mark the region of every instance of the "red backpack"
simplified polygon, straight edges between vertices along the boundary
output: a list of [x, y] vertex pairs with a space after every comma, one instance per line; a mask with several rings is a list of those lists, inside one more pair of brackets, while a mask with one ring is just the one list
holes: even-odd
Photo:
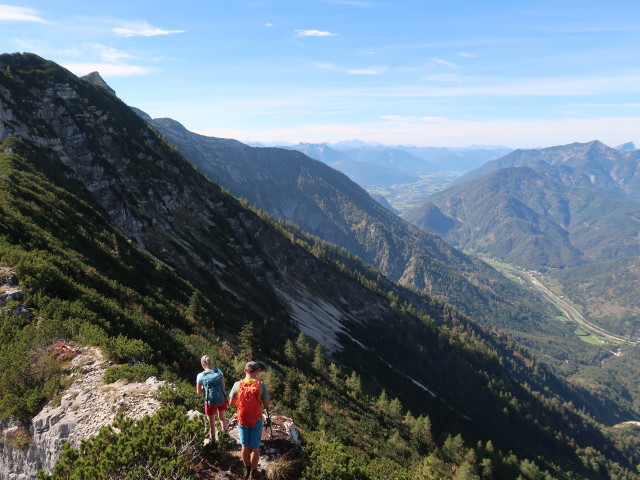
[[237, 394], [237, 416], [239, 424], [244, 427], [250, 427], [255, 425], [262, 416], [261, 403], [261, 396], [260, 380], [254, 380], [251, 384], [247, 384], [243, 381], [240, 382], [239, 388]]

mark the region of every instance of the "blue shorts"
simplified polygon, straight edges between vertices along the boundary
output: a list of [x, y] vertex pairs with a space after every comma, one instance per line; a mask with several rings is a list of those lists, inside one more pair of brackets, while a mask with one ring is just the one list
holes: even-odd
[[249, 446], [252, 448], [257, 448], [261, 446], [261, 440], [263, 424], [263, 420], [261, 418], [254, 426], [250, 427], [243, 427], [242, 425], [238, 425], [238, 428], [240, 436], [240, 442], [242, 446]]

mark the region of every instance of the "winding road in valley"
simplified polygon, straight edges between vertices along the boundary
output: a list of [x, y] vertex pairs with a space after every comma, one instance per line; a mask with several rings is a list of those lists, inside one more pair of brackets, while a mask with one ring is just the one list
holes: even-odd
[[594, 335], [607, 338], [613, 342], [634, 345], [639, 343], [640, 339], [617, 335], [610, 332], [586, 320], [578, 310], [566, 300], [549, 289], [539, 280], [540, 274], [535, 272], [527, 271], [511, 265], [489, 261], [492, 266], [503, 273], [507, 273], [511, 276], [515, 276], [535, 289], [558, 308], [566, 318], [577, 324], [584, 330]]

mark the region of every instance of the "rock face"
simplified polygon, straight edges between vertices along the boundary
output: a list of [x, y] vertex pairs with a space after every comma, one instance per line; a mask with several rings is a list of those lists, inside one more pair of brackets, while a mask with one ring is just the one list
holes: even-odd
[[88, 82], [101, 88], [102, 88], [115, 97], [117, 97], [116, 93], [104, 80], [97, 71], [94, 71], [85, 76], [81, 78]]
[[0, 267], [0, 307], [4, 307], [8, 301], [19, 301], [23, 299], [24, 295], [22, 290], [19, 286], [19, 283], [17, 277], [13, 271], [7, 267]]
[[0, 426], [0, 480], [21, 480], [34, 479], [40, 469], [50, 472], [59, 456], [63, 444], [69, 442], [76, 447], [80, 441], [96, 435], [102, 427], [112, 423], [117, 413], [122, 412], [127, 416], [136, 419], [155, 413], [162, 405], [151, 397], [162, 383], [151, 376], [145, 383], [125, 383], [121, 381], [111, 384], [104, 384], [103, 377], [108, 363], [97, 348], [76, 349], [80, 354], [72, 359], [73, 383], [61, 396], [52, 401], [32, 420], [27, 432], [26, 428], [16, 422], [3, 422]]

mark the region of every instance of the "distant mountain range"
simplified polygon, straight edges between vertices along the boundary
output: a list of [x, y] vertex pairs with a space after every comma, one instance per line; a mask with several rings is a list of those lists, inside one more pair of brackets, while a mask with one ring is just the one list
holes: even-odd
[[528, 166], [556, 181], [568, 186], [585, 188], [618, 199], [629, 199], [640, 200], [640, 170], [638, 166], [640, 151], [627, 151], [610, 148], [598, 140], [587, 143], [575, 143], [570, 145], [531, 150], [517, 150], [496, 160], [491, 161], [459, 178], [458, 182], [464, 182], [481, 177], [495, 170], [512, 167]]
[[444, 171], [467, 171], [509, 153], [511, 149], [499, 146], [474, 146], [466, 148], [425, 147], [407, 146], [387, 146], [375, 143], [367, 143], [360, 141], [352, 141], [333, 144], [318, 144], [302, 143], [295, 145], [284, 145], [280, 148], [300, 151], [310, 157], [323, 162], [344, 173], [361, 186], [384, 186], [414, 182], [419, 179], [419, 175]]
[[[631, 400], [604, 392], [594, 393], [560, 378], [528, 351], [504, 335], [481, 326], [439, 297], [427, 293], [437, 286], [472, 311], [507, 315], [512, 322], [534, 318], [518, 295], [521, 291], [490, 268], [397, 218], [344, 175], [299, 153], [278, 149], [254, 149], [234, 141], [196, 136], [169, 119], [148, 123], [105, 89], [80, 79], [54, 63], [29, 54], [0, 55], [0, 264], [11, 268], [23, 286], [25, 315], [10, 305], [1, 309], [0, 418], [26, 425], [26, 440], [37, 452], [40, 433], [29, 423], [45, 401], [63, 398], [65, 359], [59, 366], [46, 348], [61, 338], [83, 345], [99, 345], [122, 369], [111, 372], [155, 372], [170, 384], [171, 402], [193, 402], [193, 382], [201, 353], [209, 353], [232, 377], [250, 354], [270, 367], [264, 376], [284, 413], [297, 415], [310, 457], [309, 464], [322, 468], [322, 461], [344, 478], [406, 478], [429, 478], [436, 469], [446, 477], [512, 479], [517, 477], [570, 479], [631, 478], [640, 457], [633, 449], [633, 430], [607, 428], [605, 424], [636, 418]], [[258, 208], [229, 194], [223, 178], [266, 203], [300, 210], [320, 224], [340, 214], [332, 223], [334, 229], [353, 230], [361, 248], [391, 273], [397, 265], [405, 283], [414, 278], [428, 282], [421, 291], [396, 284], [343, 249], [319, 240], [288, 222], [278, 222]], [[25, 446], [3, 440], [0, 444], [0, 475], [16, 475], [15, 455]], [[192, 139], [190, 155], [201, 155], [202, 164], [186, 160], [172, 141]], [[73, 475], [71, 460], [62, 472]], [[121, 438], [115, 430], [107, 436]]]
[[343, 174], [295, 150], [248, 146], [236, 141], [203, 136], [190, 132], [173, 119], [153, 119], [138, 110], [140, 115], [152, 125], [205, 175], [236, 195], [243, 198], [277, 218], [291, 222], [313, 235], [344, 248], [374, 267], [391, 280], [442, 297], [470, 316], [495, 325], [514, 323], [539, 325], [544, 317], [553, 315], [553, 309], [539, 298], [510, 281], [482, 262], [450, 247], [437, 235], [418, 229], [396, 215], [369, 196], [366, 191]]
[[[535, 150], [518, 150], [484, 165], [460, 178], [459, 183], [443, 191], [430, 196], [425, 203], [403, 217], [423, 228], [439, 233], [453, 245], [485, 254], [523, 267], [554, 271], [566, 289], [577, 292], [595, 322], [627, 335], [637, 334], [640, 315], [637, 302], [628, 294], [615, 293], [613, 288], [640, 294], [636, 269], [629, 269], [616, 281], [597, 282], [613, 262], [637, 262], [640, 258], [640, 151], [614, 149], [596, 141]], [[613, 295], [620, 300], [616, 308], [604, 310], [597, 305], [609, 305]], [[588, 289], [589, 297], [584, 295], [585, 282], [595, 284]]]

